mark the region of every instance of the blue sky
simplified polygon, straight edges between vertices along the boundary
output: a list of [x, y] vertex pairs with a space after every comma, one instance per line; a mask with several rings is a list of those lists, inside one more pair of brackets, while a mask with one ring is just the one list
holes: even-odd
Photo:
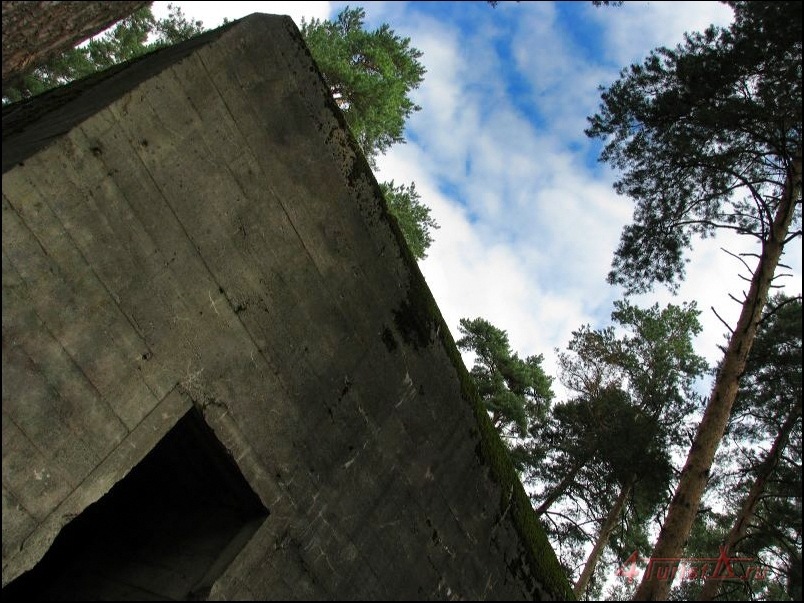
[[[421, 268], [455, 338], [459, 318], [482, 316], [508, 332], [513, 347], [521, 356], [544, 353], [547, 372], [555, 376], [555, 348], [565, 348], [573, 330], [584, 324], [607, 327], [614, 300], [622, 298], [622, 292], [605, 281], [622, 228], [631, 220], [632, 202], [613, 193], [614, 171], [596, 161], [599, 144], [585, 137], [586, 117], [595, 113], [599, 104], [598, 86], [613, 83], [622, 67], [642, 60], [655, 46], [676, 46], [685, 31], [700, 31], [712, 23], [724, 26], [731, 21], [731, 10], [719, 2], [627, 2], [621, 7], [593, 7], [591, 2], [502, 2], [494, 9], [485, 2], [351, 2], [366, 9], [368, 26], [374, 28], [385, 22], [423, 52], [426, 79], [413, 98], [423, 108], [408, 121], [407, 144], [394, 146], [379, 162], [378, 181], [413, 182], [441, 227]], [[725, 329], [709, 306], [734, 325], [740, 307], [728, 298], [743, 291], [738, 263], [719, 248], [749, 252], [748, 241], [721, 238], [695, 243], [689, 252], [688, 277], [675, 298], [662, 288], [634, 300], [643, 305], [698, 300], [704, 332], [697, 341], [698, 352], [716, 363]], [[255, 12], [290, 14], [298, 24], [302, 17], [333, 18], [347, 2], [176, 2], [188, 17], [203, 20], [207, 28]], [[794, 277], [786, 279], [789, 293], [801, 293], [801, 245], [795, 242], [783, 261], [794, 266]], [[167, 2], [155, 2], [155, 13], [165, 15]]]

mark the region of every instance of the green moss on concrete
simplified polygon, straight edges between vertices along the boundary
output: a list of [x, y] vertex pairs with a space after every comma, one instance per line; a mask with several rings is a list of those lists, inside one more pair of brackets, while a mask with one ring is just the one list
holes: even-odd
[[[480, 458], [491, 467], [491, 473], [500, 486], [500, 520], [510, 513], [526, 551], [523, 565], [530, 568], [531, 579], [539, 584], [529, 584], [532, 594], [542, 593], [546, 599], [575, 600], [570, 584], [538, 519], [511, 460], [507, 449], [494, 428], [455, 343], [427, 284], [396, 220], [383, 201], [382, 215], [393, 231], [410, 275], [407, 300], [394, 313], [396, 326], [407, 342], [415, 348], [430, 345], [435, 338], [440, 340], [459, 377], [463, 399], [471, 405], [481, 438]], [[376, 197], [385, 199], [358, 145], [350, 133], [350, 141], [358, 156], [352, 178], [362, 172], [374, 186]]]
[[451, 335], [418, 267], [411, 255], [411, 286], [410, 297], [417, 297], [417, 301], [409, 303], [428, 314], [438, 327], [436, 331], [460, 379], [463, 398], [472, 406], [481, 439], [481, 458], [491, 466], [491, 472], [500, 486], [500, 518], [510, 513], [526, 551], [526, 561], [537, 584], [530, 585], [534, 594], [541, 590], [548, 599], [575, 600], [571, 587], [542, 526], [537, 518], [504, 444], [494, 428]]
[[[479, 454], [482, 461], [488, 464], [501, 492], [499, 521], [510, 515], [523, 544], [526, 558], [512, 564], [512, 571], [530, 582], [528, 586], [534, 595], [549, 599], [575, 600], [571, 587], [524, 490], [505, 446], [494, 428], [446, 324], [412, 253], [407, 244], [397, 221], [387, 208], [382, 192], [360, 147], [350, 130], [342, 113], [332, 98], [319, 71], [322, 92], [328, 105], [341, 127], [347, 134], [347, 143], [355, 154], [354, 160], [347, 171], [349, 184], [356, 191], [368, 184], [376, 198], [384, 201], [379, 204], [380, 218], [387, 222], [393, 232], [410, 275], [407, 300], [394, 311], [395, 326], [408, 343], [415, 348], [424, 347], [440, 340], [459, 377], [463, 398], [471, 405], [477, 424], [481, 441]], [[295, 25], [291, 23], [286, 24], [290, 33], [309, 54], [311, 62], [315, 63]], [[530, 569], [529, 576], [527, 570], [521, 571], [522, 566]]]
[[[524, 565], [530, 569], [532, 583], [528, 585], [534, 594], [541, 593], [546, 599], [575, 600], [570, 584], [540, 523], [537, 518], [504, 444], [494, 428], [476, 389], [475, 385], [464, 364], [456, 345], [396, 220], [383, 201], [382, 215], [395, 235], [404, 260], [410, 272], [408, 298], [394, 313], [397, 328], [407, 342], [415, 348], [427, 346], [439, 338], [460, 379], [463, 398], [472, 406], [481, 439], [480, 457], [491, 467], [491, 472], [501, 488], [500, 518], [507, 514], [511, 515], [526, 551]], [[382, 193], [358, 145], [350, 134], [350, 140], [357, 155], [356, 168], [350, 176], [368, 175], [368, 180], [374, 185], [376, 197], [383, 199]]]
[[[507, 449], [494, 428], [472, 379], [464, 364], [456, 345], [414, 257], [407, 245], [399, 225], [383, 203], [383, 214], [395, 235], [410, 273], [408, 299], [394, 314], [397, 327], [410, 344], [416, 347], [429, 345], [434, 339], [440, 340], [459, 377], [463, 398], [471, 405], [481, 438], [480, 456], [491, 468], [491, 472], [500, 487], [500, 521], [509, 513], [524, 545], [526, 558], [521, 565], [530, 567], [531, 579], [536, 583], [528, 584], [534, 595], [543, 594], [546, 599], [575, 600], [570, 584], [538, 519], [511, 460]], [[377, 195], [382, 199], [382, 192], [371, 174], [370, 181], [374, 182]], [[364, 169], [371, 171], [364, 159]]]

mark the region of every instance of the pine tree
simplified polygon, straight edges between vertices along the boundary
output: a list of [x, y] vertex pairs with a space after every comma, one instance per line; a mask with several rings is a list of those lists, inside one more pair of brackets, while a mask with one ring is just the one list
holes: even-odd
[[[601, 112], [590, 119], [589, 135], [607, 140], [600, 158], [624, 172], [614, 187], [637, 202], [633, 223], [624, 229], [609, 279], [633, 292], [648, 290], [656, 282], [675, 287], [684, 274], [685, 253], [694, 235], [709, 236], [725, 228], [755, 239], [759, 245], [758, 261], [742, 304], [742, 312], [730, 338], [705, 411], [653, 553], [656, 558], [678, 558], [688, 536], [708, 478], [714, 456], [722, 438], [768, 294], [785, 246], [800, 235], [802, 102], [801, 87], [802, 6], [800, 2], [728, 2], [735, 9], [735, 22], [727, 29], [710, 28], [703, 33], [687, 34], [684, 44], [673, 50], [662, 48], [653, 52], [644, 63], [623, 71], [619, 80], [603, 92]], [[634, 597], [651, 600], [666, 598], [670, 584], [654, 577], [645, 578]]]
[[551, 388], [552, 378], [548, 376], [542, 367], [543, 355], [529, 356], [522, 360], [511, 348], [507, 333], [482, 318], [470, 319], [461, 319], [459, 327], [462, 337], [456, 342], [459, 349], [475, 353], [476, 361], [470, 373], [474, 380], [479, 394], [491, 416], [492, 423], [508, 447], [515, 465], [520, 472], [528, 472], [542, 455], [538, 435], [546, 420], [547, 409], [554, 395]]
[[[779, 587], [775, 597], [783, 593], [795, 600], [801, 592], [801, 502], [802, 327], [802, 299], [779, 295], [772, 300], [760, 326], [748, 362], [729, 427], [729, 435], [736, 445], [731, 448], [731, 456], [737, 459], [737, 468], [719, 484], [734, 512], [727, 517], [730, 523], [717, 546], [726, 547], [731, 556], [754, 557], [759, 565], [768, 557], [784, 569], [783, 575], [773, 571], [763, 583], [738, 585], [741, 590], [751, 586], [752, 592], [766, 593], [772, 581]], [[706, 582], [699, 594], [699, 600], [712, 600], [720, 591], [722, 596], [734, 596], [735, 584], [711, 580]]]
[[3, 34], [2, 47], [3, 68], [2, 73], [4, 96], [6, 87], [15, 87], [22, 77], [66, 51], [108, 28], [118, 21], [125, 18], [150, 2], [134, 1], [100, 2], [96, 1], [78, 2], [18, 2], [3, 2], [2, 9]]
[[694, 353], [691, 340], [701, 331], [696, 304], [641, 309], [627, 302], [617, 302], [611, 317], [616, 326], [595, 330], [586, 325], [574, 332], [567, 352], [559, 354], [560, 379], [578, 396], [554, 407], [549, 438], [552, 449], [548, 462], [542, 464], [539, 477], [543, 482], [557, 484], [544, 492], [537, 513], [550, 513], [549, 508], [562, 496], [571, 500], [576, 511], [561, 511], [562, 516], [574, 516], [577, 523], [592, 523], [597, 526], [594, 544], [574, 588], [577, 597], [586, 592], [604, 550], [609, 546], [618, 526], [628, 525], [617, 532], [615, 545], [620, 549], [638, 547], [644, 540], [644, 524], [659, 504], [663, 502], [672, 474], [670, 451], [683, 432], [686, 417], [695, 407], [694, 383], [706, 369], [706, 362]]
[[112, 30], [90, 40], [88, 44], [74, 48], [62, 53], [30, 72], [16, 79], [14, 83], [3, 90], [3, 104], [14, 102], [34, 96], [50, 89], [90, 75], [96, 72], [145, 54], [163, 46], [170, 45], [194, 36], [203, 31], [202, 21], [188, 20], [179, 8], [170, 5], [168, 18], [156, 20], [149, 5], [139, 9], [118, 23]]
[[301, 32], [331, 91], [372, 167], [376, 167], [376, 158], [394, 144], [404, 142], [404, 124], [412, 113], [421, 109], [410, 99], [410, 93], [422, 83], [425, 69], [419, 61], [423, 53], [410, 45], [410, 39], [398, 36], [387, 23], [372, 32], [365, 29], [365, 10], [359, 7], [352, 9], [346, 6], [333, 21], [314, 19], [302, 22]]
[[421, 202], [419, 193], [415, 190], [415, 184], [395, 186], [394, 181], [380, 183], [389, 210], [396, 218], [406, 241], [412, 253], [417, 260], [425, 259], [427, 250], [433, 242], [431, 230], [438, 229], [438, 225], [430, 214], [430, 208]]
[[[422, 52], [411, 46], [409, 38], [399, 37], [387, 23], [372, 32], [365, 28], [365, 9], [346, 6], [333, 21], [314, 19], [302, 22], [301, 32], [309, 49], [345, 118], [371, 167], [376, 168], [377, 157], [387, 151], [393, 144], [404, 143], [405, 121], [419, 108], [409, 96], [423, 81], [425, 69], [419, 60]], [[415, 258], [423, 259], [433, 240], [430, 232], [438, 227], [427, 206], [422, 203], [414, 184], [395, 186], [393, 181], [380, 184], [388, 207], [397, 220], [408, 245]]]

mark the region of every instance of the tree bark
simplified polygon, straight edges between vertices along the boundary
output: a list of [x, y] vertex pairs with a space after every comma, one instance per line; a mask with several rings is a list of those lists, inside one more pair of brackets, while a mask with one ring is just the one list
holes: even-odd
[[587, 587], [602, 554], [609, 541], [612, 532], [622, 512], [625, 502], [631, 491], [633, 484], [633, 480], [628, 485], [624, 486], [621, 491], [613, 506], [610, 510], [600, 530], [594, 546], [588, 557], [583, 570], [578, 580], [574, 586], [573, 591], [577, 599], [580, 599]]
[[150, 3], [141, 1], [120, 1], [112, 2], [90, 1], [43, 1], [39, 2], [25, 1], [3, 1], [2, 6], [2, 81], [4, 89], [17, 78], [27, 73], [63, 52], [72, 48]]
[[[725, 550], [732, 551], [740, 540], [745, 536], [750, 522], [768, 480], [774, 471], [785, 448], [790, 434], [801, 415], [801, 407], [799, 406], [791, 411], [777, 435], [772, 446], [760, 468], [759, 473], [746, 498], [731, 530], [724, 543]], [[709, 579], [705, 583], [698, 597], [698, 601], [708, 601], [714, 599], [721, 584], [719, 580]]]
[[[736, 327], [731, 336], [708, 403], [690, 450], [666, 518], [653, 551], [652, 559], [679, 559], [687, 540], [709, 476], [709, 471], [719, 444], [724, 434], [737, 392], [739, 379], [744, 371], [748, 355], [752, 346], [773, 279], [794, 214], [797, 200], [801, 192], [802, 161], [800, 155], [793, 160], [768, 237], [763, 243], [760, 258], [751, 280], [751, 284]], [[635, 594], [633, 600], [666, 600], [673, 580], [659, 579], [655, 565], [650, 563]]]
[[555, 488], [550, 493], [535, 511], [537, 517], [543, 515], [549, 508], [569, 487], [574, 481], [575, 477], [584, 464], [583, 462], [577, 462], [569, 472]]

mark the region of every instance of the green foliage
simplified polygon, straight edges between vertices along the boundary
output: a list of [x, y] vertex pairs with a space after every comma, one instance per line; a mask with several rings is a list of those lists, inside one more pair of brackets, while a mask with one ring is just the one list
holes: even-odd
[[470, 320], [461, 318], [459, 328], [462, 335], [457, 344], [461, 350], [474, 352], [476, 360], [470, 373], [487, 410], [491, 415], [492, 424], [508, 443], [515, 464], [520, 471], [525, 470], [540, 454], [533, 444], [525, 439], [535, 437], [546, 420], [547, 409], [554, 394], [551, 389], [552, 380], [542, 368], [543, 355], [532, 356], [522, 359], [511, 349], [507, 333], [481, 318]]
[[634, 474], [646, 476], [659, 483], [659, 491], [665, 486], [671, 472], [669, 457], [659, 438], [659, 425], [655, 419], [635, 405], [628, 393], [614, 386], [608, 386], [587, 397], [581, 397], [556, 405], [553, 410], [553, 417], [558, 427], [554, 440], [559, 448], [571, 453], [574, 461], [581, 456], [587, 463], [596, 462], [604, 466], [608, 480], [625, 485]]
[[[801, 159], [802, 111], [802, 4], [798, 2], [729, 2], [735, 11], [735, 24], [729, 29], [708, 28], [704, 33], [686, 34], [685, 43], [672, 50], [659, 47], [643, 63], [622, 71], [618, 80], [602, 93], [601, 112], [592, 117], [586, 134], [606, 141], [600, 158], [623, 172], [614, 188], [636, 201], [633, 223], [624, 229], [608, 280], [635, 292], [647, 291], [655, 281], [675, 288], [684, 275], [685, 254], [694, 235], [707, 237], [724, 228], [765, 241], [769, 235], [769, 226], [781, 198], [795, 158]], [[800, 225], [800, 188], [796, 221]]]
[[[606, 142], [600, 157], [623, 173], [614, 188], [636, 201], [633, 222], [624, 229], [608, 281], [624, 286], [629, 293], [647, 291], [656, 281], [675, 289], [684, 276], [685, 254], [694, 236], [709, 237], [725, 229], [756, 240], [760, 248], [756, 268], [752, 272], [738, 323], [727, 346], [699, 429], [696, 433], [652, 556], [677, 557], [689, 532], [733, 404], [738, 383], [754, 338], [754, 331], [785, 246], [801, 236], [802, 54], [802, 6], [800, 2], [729, 2], [736, 16], [729, 29], [711, 27], [702, 33], [685, 34], [685, 42], [674, 49], [658, 48], [643, 62], [621, 72], [619, 80], [603, 92], [600, 112], [591, 119], [587, 134]], [[665, 598], [670, 583], [645, 576], [635, 596], [647, 599]]]
[[740, 390], [733, 410], [730, 431], [735, 438], [741, 441], [755, 442], [771, 437], [778, 429], [785, 416], [798, 407], [800, 413], [802, 394], [802, 299], [778, 295], [770, 301], [768, 309], [759, 328], [749, 356], [747, 366], [740, 383]]
[[[179, 7], [168, 5], [169, 14], [168, 18], [164, 19], [156, 20], [153, 34], [157, 37], [150, 44], [150, 49], [172, 45], [188, 39], [203, 32], [204, 31], [203, 22], [199, 20], [188, 20]], [[228, 22], [225, 18], [223, 22]]]
[[558, 464], [557, 474], [565, 473], [568, 467], [594, 460], [607, 463], [610, 476], [615, 474], [622, 484], [632, 473], [647, 474], [651, 464], [656, 464], [656, 475], [666, 474], [658, 469], [666, 463], [666, 449], [679, 439], [687, 416], [694, 408], [694, 382], [707, 368], [704, 359], [694, 353], [691, 339], [701, 331], [695, 304], [671, 305], [660, 311], [658, 304], [644, 310], [625, 302], [616, 302], [612, 320], [625, 332], [619, 336], [614, 326], [596, 330], [587, 325], [575, 331], [566, 352], [559, 353], [560, 377], [565, 386], [576, 393], [577, 397], [554, 408], [551, 432], [555, 448], [553, 458]]
[[[717, 556], [731, 529], [739, 522], [747, 522], [747, 532], [728, 553], [732, 556], [753, 559], [748, 563], [734, 563], [735, 573], [745, 572], [747, 565], [768, 568], [766, 578], [723, 583], [719, 585], [718, 600], [799, 600], [801, 593], [801, 559], [802, 533], [801, 490], [802, 299], [777, 295], [769, 302], [751, 351], [730, 422], [729, 437], [722, 448], [711, 479], [708, 496], [717, 502], [710, 507], [703, 506], [697, 516], [684, 551], [685, 557], [710, 558]], [[702, 586], [701, 581], [687, 581], [676, 587], [669, 595], [672, 600], [696, 599]], [[744, 506], [750, 490], [760, 480], [764, 480], [764, 487], [755, 508], [746, 517]], [[778, 441], [783, 446], [776, 457], [770, 457], [771, 442]], [[788, 437], [780, 439], [782, 435], [793, 420]]]
[[67, 51], [45, 65], [24, 76], [3, 90], [3, 103], [15, 102], [34, 96], [52, 88], [76, 80], [125, 61], [131, 60], [155, 49], [187, 39], [203, 31], [202, 21], [188, 21], [180, 8], [170, 5], [168, 18], [156, 20], [150, 7], [141, 8], [115, 26], [112, 30], [92, 39], [85, 45]]
[[422, 83], [425, 70], [419, 61], [423, 53], [410, 46], [410, 39], [398, 36], [387, 23], [372, 32], [364, 29], [365, 11], [361, 8], [351, 9], [347, 6], [334, 21], [313, 19], [309, 22], [302, 21], [301, 32], [331, 91], [372, 167], [376, 167], [376, 157], [386, 151], [392, 144], [404, 142], [403, 133], [406, 119], [415, 111], [420, 109], [410, 98], [410, 93]]
[[[406, 120], [415, 111], [421, 109], [410, 99], [410, 93], [422, 83], [425, 70], [419, 60], [423, 53], [410, 45], [410, 39], [398, 36], [387, 23], [372, 32], [365, 29], [365, 11], [361, 8], [350, 9], [347, 5], [333, 21], [313, 19], [309, 22], [302, 20], [301, 32], [309, 49], [357, 141], [361, 147], [371, 167], [375, 169], [378, 155], [385, 153], [392, 144], [405, 142], [403, 135]], [[430, 215], [430, 209], [421, 202], [414, 184], [396, 186], [392, 182], [380, 184], [389, 209], [396, 218], [411, 251], [416, 259], [423, 259], [432, 241], [431, 230], [439, 227]]]
[[384, 196], [389, 210], [396, 218], [406, 241], [415, 258], [419, 260], [426, 258], [426, 251], [433, 241], [430, 230], [440, 228], [430, 214], [430, 209], [420, 201], [420, 196], [415, 189], [415, 184], [394, 186], [394, 181], [379, 184]]
[[647, 309], [639, 308], [625, 301], [617, 301], [611, 318], [626, 333], [619, 337], [613, 326], [594, 331], [587, 325], [574, 332], [566, 353], [559, 353], [560, 378], [567, 387], [583, 396], [593, 397], [606, 388], [622, 388], [629, 392], [634, 404], [645, 414], [665, 427], [666, 442], [678, 438], [678, 429], [684, 422], [684, 418], [693, 410], [695, 397], [694, 383], [708, 369], [705, 360], [694, 352], [692, 339], [702, 331], [698, 318], [700, 314], [694, 302], [679, 306], [672, 304], [661, 310], [658, 303]]
[[[773, 566], [768, 582], [754, 585], [754, 595], [771, 600], [781, 598], [796, 600], [801, 598], [802, 516], [801, 500], [802, 482], [802, 298], [791, 298], [780, 295], [772, 299], [764, 316], [751, 351], [731, 420], [730, 433], [735, 443], [737, 467], [734, 472], [726, 476], [720, 487], [732, 509], [738, 509], [757, 476], [770, 468], [772, 472], [752, 518], [747, 534], [739, 544], [739, 553]], [[795, 421], [776, 464], [767, 467], [768, 443], [777, 438], [787, 420]], [[734, 521], [734, 513], [728, 517]]]
[[625, 485], [631, 476], [637, 476], [635, 491], [644, 493], [651, 501], [647, 506], [652, 507], [660, 502], [671, 476], [669, 450], [685, 435], [686, 419], [696, 406], [695, 382], [708, 369], [705, 360], [694, 352], [692, 340], [701, 330], [695, 302], [678, 306], [671, 304], [661, 310], [657, 304], [645, 310], [625, 302], [616, 302], [612, 320], [623, 333], [618, 336], [614, 326], [594, 331], [587, 325], [574, 332], [566, 353], [559, 353], [560, 378], [565, 385], [580, 395], [566, 404], [577, 408], [576, 416], [566, 416], [558, 406], [554, 415], [554, 440], [563, 442], [561, 449], [566, 457], [558, 466], [580, 461], [604, 463], [609, 480]]
[[[618, 558], [626, 559], [635, 549], [646, 550], [649, 545], [648, 526], [653, 514], [667, 501], [669, 485], [674, 475], [670, 452], [687, 431], [686, 419], [696, 405], [695, 382], [707, 369], [706, 361], [694, 352], [691, 340], [701, 331], [696, 304], [670, 305], [662, 309], [657, 305], [644, 309], [625, 302], [616, 302], [611, 326], [601, 329], [584, 326], [574, 332], [566, 352], [559, 353], [559, 378], [576, 396], [554, 406], [550, 421], [542, 436], [549, 453], [534, 474], [545, 486], [539, 508], [545, 515], [552, 534], [560, 540], [562, 549], [582, 550], [582, 544], [591, 537], [583, 526], [592, 525], [594, 530], [608, 514], [615, 499], [625, 490], [629, 493], [626, 505], [607, 544]], [[549, 508], [560, 497], [565, 502], [555, 518]]]

